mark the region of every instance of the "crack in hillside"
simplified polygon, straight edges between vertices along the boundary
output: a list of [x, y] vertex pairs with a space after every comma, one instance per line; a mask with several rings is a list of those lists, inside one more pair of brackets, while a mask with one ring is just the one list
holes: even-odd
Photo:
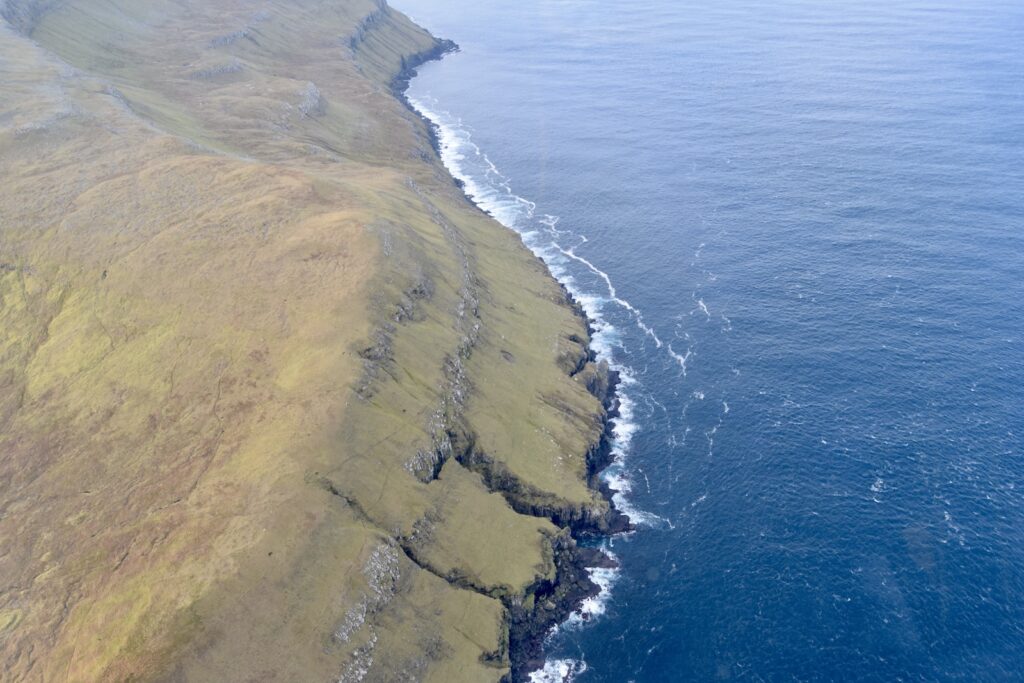
[[480, 338], [481, 326], [479, 303], [479, 292], [483, 287], [476, 274], [474, 257], [461, 234], [429, 199], [411, 177], [405, 183], [417, 196], [435, 224], [439, 227], [452, 250], [460, 269], [462, 283], [455, 311], [455, 325], [459, 339], [455, 349], [446, 355], [443, 364], [443, 380], [440, 403], [430, 416], [427, 426], [431, 441], [431, 450], [418, 450], [406, 465], [407, 469], [423, 482], [436, 480], [443, 466], [455, 451], [458, 443], [468, 431], [463, 423], [463, 412], [471, 388], [465, 364], [471, 356]]
[[436, 576], [456, 588], [472, 591], [489, 598], [500, 600], [504, 605], [505, 599], [501, 596], [506, 592], [497, 587], [489, 588], [474, 581], [456, 568], [445, 572], [435, 567], [428, 561], [420, 556], [415, 547], [404, 538], [399, 538], [396, 542], [408, 559], [422, 569]]
[[357, 49], [367, 40], [367, 34], [377, 26], [385, 17], [388, 11], [388, 8], [384, 0], [376, 0], [376, 5], [377, 9], [364, 16], [357, 24], [350, 35], [348, 41], [348, 45], [354, 58]]
[[339, 489], [335, 483], [327, 477], [314, 472], [309, 478], [310, 482], [318, 486], [326, 491], [330, 494], [342, 500], [356, 515], [359, 520], [369, 525], [384, 531], [384, 528], [373, 520], [359, 502]]

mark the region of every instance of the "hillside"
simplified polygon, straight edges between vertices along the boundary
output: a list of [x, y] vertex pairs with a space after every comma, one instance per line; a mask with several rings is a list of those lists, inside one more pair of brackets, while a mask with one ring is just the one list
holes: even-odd
[[498, 680], [510, 675], [510, 626], [539, 619], [564, 586], [573, 546], [567, 526], [604, 528], [609, 505], [588, 486], [588, 463], [602, 437], [607, 372], [589, 361], [586, 323], [519, 238], [471, 206], [438, 162], [427, 128], [394, 94], [407, 68], [447, 47], [388, 6], [368, 0], [184, 0], [0, 0], [0, 381], [0, 678], [6, 681]]

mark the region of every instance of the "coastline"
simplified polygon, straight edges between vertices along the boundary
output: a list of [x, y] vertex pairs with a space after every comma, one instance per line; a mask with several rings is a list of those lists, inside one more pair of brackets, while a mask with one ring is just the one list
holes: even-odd
[[[0, 50], [19, 75], [38, 62], [44, 82], [61, 83], [61, 99], [8, 80], [2, 89], [25, 106], [0, 126], [11, 176], [0, 210], [12, 212], [25, 253], [15, 265], [0, 264], [0, 293], [24, 300], [7, 329], [23, 330], [26, 353], [0, 363], [30, 401], [0, 405], [14, 451], [9, 502], [27, 509], [2, 573], [19, 591], [0, 599], [2, 647], [12, 681], [72, 673], [68, 680], [255, 677], [279, 680], [525, 680], [543, 664], [543, 641], [556, 623], [600, 612], [599, 590], [614, 562], [577, 540], [628, 528], [597, 472], [619, 447], [610, 442], [618, 378], [605, 362], [603, 321], [587, 321], [588, 300], [575, 301], [519, 236], [475, 206], [441, 162], [438, 134], [411, 113], [400, 91], [418, 65], [452, 50], [380, 0], [352, 0], [336, 5], [272, 3], [258, 13], [190, 2], [150, 23], [121, 23], [133, 7], [78, 0], [54, 6], [19, 0], [18, 6], [42, 12], [31, 36], [0, 31]], [[35, 170], [59, 193], [26, 203], [27, 187], [38, 181]], [[70, 204], [78, 207], [77, 230], [53, 231]], [[121, 65], [105, 59], [111, 42], [132, 58]], [[93, 492], [133, 491], [132, 505]], [[73, 419], [82, 405], [94, 406], [92, 422]], [[176, 367], [186, 345], [191, 372]], [[58, 528], [53, 538], [21, 531]]]
[[[569, 376], [575, 377], [588, 363], [596, 364], [603, 376], [587, 382], [587, 389], [599, 399], [604, 409], [600, 442], [586, 454], [587, 485], [608, 503], [608, 511], [602, 520], [565, 520], [533, 511], [518, 511], [547, 517], [557, 525], [569, 532], [571, 542], [553, 542], [557, 570], [555, 580], [533, 590], [535, 608], [514, 607], [510, 609], [509, 639], [510, 681], [514, 683], [535, 680], [533, 674], [544, 669], [546, 664], [545, 641], [559, 627], [566, 624], [577, 614], [582, 621], [590, 617], [582, 611], [585, 603], [609, 589], [593, 580], [593, 570], [613, 570], [619, 567], [617, 559], [603, 549], [578, 545], [581, 539], [610, 538], [617, 534], [632, 532], [636, 528], [627, 514], [617, 508], [613, 499], [617, 492], [600, 474], [617, 459], [612, 446], [614, 419], [620, 416], [619, 371], [610, 368], [607, 360], [599, 359], [591, 341], [587, 341], [585, 356]], [[406, 92], [421, 66], [460, 51], [458, 44], [451, 40], [438, 38], [435, 47], [402, 60], [402, 68], [391, 83], [392, 94], [424, 123], [437, 161], [468, 204], [512, 232], [513, 228], [505, 225], [467, 194], [465, 185], [444, 162], [439, 124], [413, 103]], [[587, 314], [584, 307], [555, 275], [541, 257], [534, 255], [544, 265], [545, 273], [558, 284], [564, 294], [566, 304], [582, 322], [592, 340], [597, 322]], [[574, 662], [565, 666], [569, 678], [585, 670], [585, 662]], [[515, 508], [514, 500], [508, 502]]]

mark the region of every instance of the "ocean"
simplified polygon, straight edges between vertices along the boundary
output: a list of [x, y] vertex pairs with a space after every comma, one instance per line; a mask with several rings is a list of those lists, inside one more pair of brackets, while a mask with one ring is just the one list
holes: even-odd
[[595, 347], [622, 372], [622, 412], [614, 424], [617, 461], [606, 474], [638, 530], [604, 542], [622, 566], [595, 575], [607, 589], [550, 637], [547, 666], [536, 681], [1024, 681], [1024, 3], [899, 0], [802, 1], [542, 0], [456, 2], [395, 0], [421, 25], [460, 44], [461, 52], [424, 66], [408, 91], [413, 105], [438, 125], [445, 163], [479, 205], [519, 234], [581, 301], [596, 323]]

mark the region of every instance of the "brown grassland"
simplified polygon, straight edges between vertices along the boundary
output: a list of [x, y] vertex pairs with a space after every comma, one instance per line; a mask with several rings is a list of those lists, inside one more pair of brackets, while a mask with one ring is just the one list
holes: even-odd
[[391, 84], [409, 61], [438, 47], [435, 39], [392, 9], [370, 0], [0, 0], [0, 427], [0, 678], [4, 681], [484, 681], [509, 675], [509, 606], [531, 608], [535, 587], [555, 578], [554, 546], [566, 542], [568, 523], [602, 518], [608, 504], [588, 486], [586, 455], [601, 437], [603, 408], [584, 385], [596, 372], [587, 362], [587, 328], [546, 271], [514, 235], [468, 204], [436, 158], [426, 126], [395, 97]]

